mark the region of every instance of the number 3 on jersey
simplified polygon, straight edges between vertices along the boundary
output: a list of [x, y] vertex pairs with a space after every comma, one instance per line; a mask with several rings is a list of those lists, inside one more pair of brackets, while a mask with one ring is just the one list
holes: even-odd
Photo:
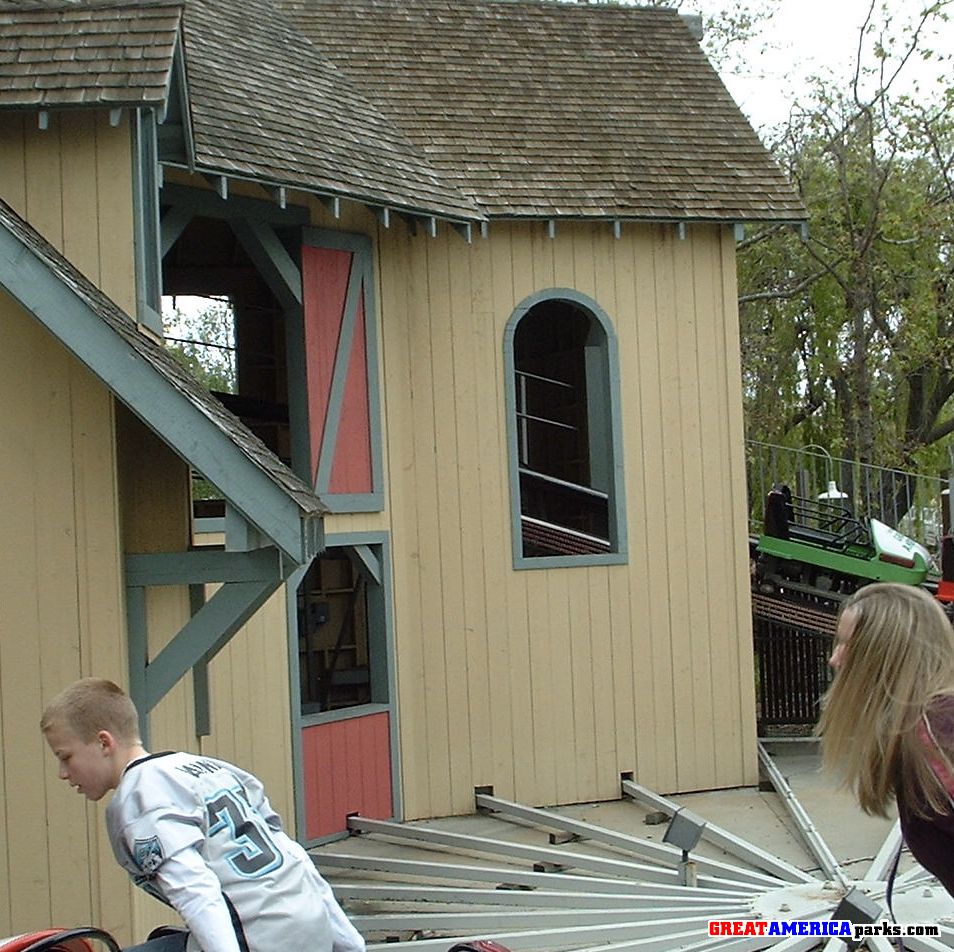
[[207, 801], [210, 838], [225, 833], [236, 848], [225, 853], [227, 846], [223, 846], [224, 858], [238, 875], [247, 878], [259, 877], [279, 867], [282, 863], [282, 856], [270, 839], [267, 830], [238, 792], [226, 789]]

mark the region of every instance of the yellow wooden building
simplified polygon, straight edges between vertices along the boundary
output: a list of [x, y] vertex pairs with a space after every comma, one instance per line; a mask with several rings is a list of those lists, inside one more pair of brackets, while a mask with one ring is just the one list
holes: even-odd
[[[499, 0], [191, 0], [185, 3], [14, 4], [0, 8], [0, 36], [17, 54], [0, 59], [0, 474], [0, 780], [1, 934], [91, 921], [129, 940], [163, 916], [114, 869], [99, 808], [79, 801], [57, 777], [36, 725], [46, 700], [77, 676], [100, 674], [126, 685], [141, 707], [148, 744], [226, 756], [258, 773], [301, 842], [314, 843], [342, 831], [347, 812], [411, 819], [471, 812], [475, 786], [536, 805], [616, 798], [622, 774], [665, 793], [755, 783], [756, 758], [735, 264], [737, 230], [747, 221], [800, 222], [803, 208], [710, 68], [687, 21], [671, 10]], [[228, 296], [235, 313], [237, 392], [209, 395], [166, 352], [158, 313], [160, 294]], [[221, 501], [191, 505], [194, 473], [215, 485]]]

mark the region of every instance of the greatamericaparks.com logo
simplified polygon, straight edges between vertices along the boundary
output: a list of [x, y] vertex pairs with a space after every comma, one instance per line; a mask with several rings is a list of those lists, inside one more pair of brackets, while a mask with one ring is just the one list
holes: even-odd
[[867, 938], [880, 937], [896, 938], [913, 937], [938, 937], [941, 929], [935, 924], [901, 924], [885, 921], [867, 924], [854, 924], [847, 920], [734, 920], [721, 919], [708, 921], [708, 933], [710, 937], [745, 937], [749, 936], [841, 938], [856, 941]]

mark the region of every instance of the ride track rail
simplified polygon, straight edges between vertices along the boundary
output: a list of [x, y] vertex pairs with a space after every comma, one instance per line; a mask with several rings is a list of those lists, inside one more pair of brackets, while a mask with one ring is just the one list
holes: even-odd
[[794, 600], [781, 594], [772, 595], [753, 591], [751, 595], [753, 616], [780, 622], [791, 626], [834, 635], [837, 627], [837, 615], [833, 610], [820, 607], [813, 607], [812, 603]]

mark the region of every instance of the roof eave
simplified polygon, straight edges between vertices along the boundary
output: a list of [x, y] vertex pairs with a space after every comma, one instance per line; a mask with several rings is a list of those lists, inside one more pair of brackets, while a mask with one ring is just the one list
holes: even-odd
[[416, 204], [396, 196], [388, 197], [345, 187], [335, 188], [324, 185], [310, 185], [299, 178], [289, 178], [258, 176], [223, 168], [197, 159], [190, 165], [164, 160], [162, 164], [172, 168], [178, 168], [207, 176], [257, 185], [267, 190], [287, 189], [313, 195], [320, 199], [337, 199], [356, 203], [377, 209], [388, 209], [402, 216], [424, 220], [435, 219], [455, 225], [477, 224], [488, 220], [488, 216], [475, 207], [469, 214], [462, 210], [454, 210], [444, 207]]

